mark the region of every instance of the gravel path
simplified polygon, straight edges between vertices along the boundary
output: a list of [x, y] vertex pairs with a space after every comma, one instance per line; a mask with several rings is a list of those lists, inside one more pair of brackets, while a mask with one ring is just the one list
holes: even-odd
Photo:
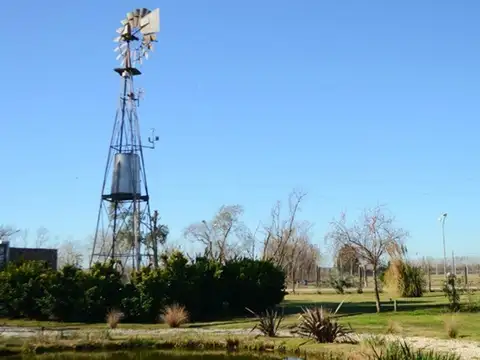
[[[417, 348], [434, 349], [435, 351], [450, 352], [454, 352], [461, 356], [462, 359], [469, 360], [480, 359], [480, 342], [467, 341], [463, 340], [450, 340], [421, 337], [403, 337], [392, 335], [377, 335], [376, 338], [382, 338], [388, 341], [403, 340]], [[256, 335], [261, 334], [257, 331], [251, 331], [243, 329], [198, 329], [186, 328], [184, 329], [157, 329], [153, 330], [125, 329], [120, 329], [112, 330], [112, 334], [128, 336], [149, 335], [153, 337], [160, 336], [164, 334], [185, 333], [211, 334], [226, 335]], [[45, 336], [57, 336], [60, 330], [48, 330], [42, 331], [37, 328], [15, 327], [0, 327], [0, 336], [7, 337], [22, 337], [26, 338], [36, 336], [41, 332]], [[85, 333], [85, 330], [71, 329], [66, 328], [61, 330], [64, 336], [71, 336], [77, 333]], [[365, 340], [373, 336], [369, 334], [358, 334], [354, 336], [359, 340]], [[279, 336], [286, 337], [290, 337], [294, 336], [288, 331], [279, 331]], [[89, 333], [100, 332], [103, 330], [88, 330]]]

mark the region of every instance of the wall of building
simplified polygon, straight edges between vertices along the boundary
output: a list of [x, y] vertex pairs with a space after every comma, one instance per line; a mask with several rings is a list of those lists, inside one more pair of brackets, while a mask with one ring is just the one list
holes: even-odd
[[58, 258], [57, 249], [30, 248], [20, 248], [10, 247], [9, 252], [9, 261], [12, 262], [31, 261], [45, 261], [49, 266], [55, 270], [57, 270], [57, 266]]

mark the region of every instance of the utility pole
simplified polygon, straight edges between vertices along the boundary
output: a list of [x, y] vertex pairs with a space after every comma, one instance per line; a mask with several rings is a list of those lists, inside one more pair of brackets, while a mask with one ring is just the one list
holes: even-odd
[[442, 223], [442, 236], [443, 244], [444, 262], [444, 277], [448, 276], [447, 275], [447, 258], [446, 249], [445, 230], [445, 222], [447, 215], [447, 213], [444, 213], [439, 219]]

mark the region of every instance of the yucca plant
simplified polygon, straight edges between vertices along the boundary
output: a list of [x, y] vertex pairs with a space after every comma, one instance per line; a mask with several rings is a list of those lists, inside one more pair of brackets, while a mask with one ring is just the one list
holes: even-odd
[[438, 353], [433, 350], [415, 349], [404, 341], [399, 341], [395, 342], [389, 343], [379, 349], [371, 345], [372, 353], [367, 356], [371, 360], [460, 360], [460, 356], [453, 353]]
[[251, 331], [258, 330], [265, 336], [272, 337], [276, 336], [284, 317], [283, 307], [282, 309], [282, 314], [275, 310], [271, 310], [267, 309], [265, 312], [258, 314], [248, 308], [246, 310], [253, 314], [257, 318], [258, 322], [252, 329]]
[[342, 301], [333, 313], [331, 311], [322, 307], [306, 308], [302, 308], [303, 313], [299, 317], [300, 322], [295, 332], [301, 336], [313, 339], [314, 340], [319, 343], [332, 343], [341, 338], [352, 341], [352, 339], [347, 336], [353, 332], [350, 327], [346, 327], [338, 323], [338, 322], [335, 318], [338, 311], [344, 302]]

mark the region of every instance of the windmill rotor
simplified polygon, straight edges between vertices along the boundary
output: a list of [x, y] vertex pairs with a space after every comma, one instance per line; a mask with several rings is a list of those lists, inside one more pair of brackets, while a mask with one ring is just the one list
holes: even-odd
[[126, 18], [121, 21], [122, 26], [116, 30], [118, 35], [114, 40], [118, 45], [114, 51], [118, 53], [117, 60], [121, 62], [121, 68], [132, 68], [137, 64], [141, 64], [144, 59], [148, 59], [148, 53], [153, 50], [153, 45], [157, 40], [157, 34], [160, 30], [160, 12], [158, 8], [151, 11], [145, 8], [140, 8], [126, 14]]

